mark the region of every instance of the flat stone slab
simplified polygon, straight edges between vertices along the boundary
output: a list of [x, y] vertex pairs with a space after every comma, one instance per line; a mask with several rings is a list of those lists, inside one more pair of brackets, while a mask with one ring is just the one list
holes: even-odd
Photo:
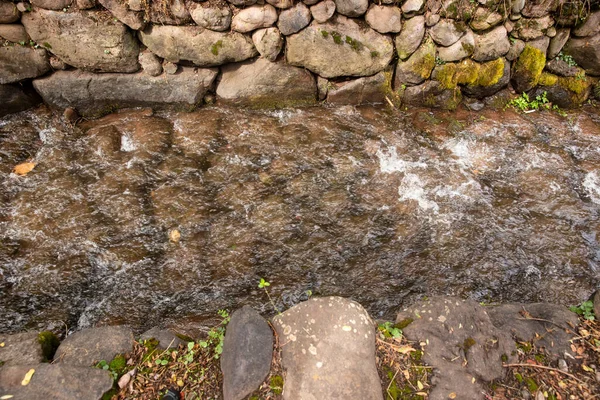
[[[113, 381], [108, 371], [94, 368], [85, 368], [56, 364], [33, 364], [29, 365], [7, 366], [0, 368], [0, 397], [7, 395], [12, 395], [14, 400], [25, 399], [82, 400], [97, 400], [102, 398], [103, 394], [112, 389]], [[20, 383], [31, 368], [35, 370], [28, 385], [24, 386]]]
[[223, 392], [224, 400], [241, 400], [258, 388], [265, 379], [269, 373], [273, 354], [273, 333], [266, 320], [252, 308], [247, 305], [233, 313], [227, 327], [221, 360], [221, 369], [223, 373]]
[[177, 348], [181, 344], [185, 344], [186, 342], [179, 338], [174, 333], [169, 330], [165, 330], [154, 327], [147, 331], [143, 333], [140, 337], [140, 339], [145, 340], [154, 339], [158, 341], [158, 345], [157, 348], [164, 350], [168, 348]]
[[571, 354], [570, 341], [576, 334], [574, 329], [579, 323], [578, 316], [563, 306], [545, 303], [536, 303], [532, 304], [508, 304], [488, 307], [487, 311], [493, 324], [500, 329], [512, 334], [517, 341], [533, 341], [537, 346], [542, 347], [555, 359], [559, 358], [572, 359], [569, 357], [565, 357], [565, 353]]
[[131, 329], [126, 326], [107, 326], [105, 327], [91, 328], [76, 332], [64, 339], [56, 352], [54, 359], [58, 363], [76, 366], [83, 366], [87, 367], [92, 366], [103, 360], [109, 362], [117, 355], [126, 353], [132, 351], [134, 338]]
[[80, 71], [58, 71], [46, 78], [35, 80], [33, 84], [46, 103], [55, 108], [73, 107], [83, 116], [92, 116], [105, 113], [119, 108], [142, 107], [165, 108], [193, 108], [201, 102], [205, 93], [210, 89], [217, 74], [217, 69], [198, 69], [190, 67], [181, 67], [177, 73], [152, 76], [142, 72], [131, 74], [97, 74]]
[[0, 347], [0, 361], [1, 365], [31, 364], [39, 363], [45, 360], [41, 345], [38, 340], [38, 332], [27, 332], [10, 335], [4, 335], [0, 334], [0, 343], [4, 343], [4, 347]]
[[375, 362], [375, 348], [376, 328], [368, 314], [358, 303], [339, 297], [325, 297], [311, 299], [295, 306], [274, 318], [274, 324], [282, 351], [282, 365], [286, 372], [282, 398], [291, 400], [304, 399], [340, 399], [383, 400], [383, 393]]
[[432, 388], [428, 400], [439, 400], [451, 398], [462, 399], [481, 399], [485, 393], [482, 382], [502, 378], [505, 372], [503, 362], [513, 361], [516, 348], [509, 332], [494, 326], [485, 308], [474, 301], [450, 297], [440, 297], [423, 301], [410, 307], [399, 313], [396, 321], [402, 325], [409, 323], [403, 330], [405, 336], [410, 340], [419, 342], [423, 349], [423, 361], [433, 367]]

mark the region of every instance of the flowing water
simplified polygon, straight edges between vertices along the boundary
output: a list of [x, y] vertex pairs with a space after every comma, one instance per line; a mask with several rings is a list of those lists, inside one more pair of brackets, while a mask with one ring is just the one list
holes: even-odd
[[[193, 113], [153, 114], [146, 110], [128, 111], [69, 127], [43, 108], [0, 119], [0, 331], [69, 327], [75, 329], [98, 324], [130, 323], [138, 331], [158, 324], [185, 331], [211, 324], [217, 310], [249, 304], [267, 314], [275, 313], [264, 291], [256, 286], [261, 277], [271, 282], [269, 292], [277, 308], [284, 309], [312, 295], [342, 295], [359, 301], [376, 317], [392, 318], [398, 308], [426, 295], [451, 294], [487, 302], [544, 301], [571, 304], [584, 300], [600, 283], [600, 116], [597, 109], [585, 109], [564, 117], [549, 113], [518, 115], [512, 112], [448, 113], [417, 110], [401, 114], [379, 108], [342, 107], [271, 111], [205, 108]], [[37, 163], [26, 177], [10, 173], [15, 165], [27, 161]], [[181, 233], [180, 241], [169, 240], [173, 229]]]

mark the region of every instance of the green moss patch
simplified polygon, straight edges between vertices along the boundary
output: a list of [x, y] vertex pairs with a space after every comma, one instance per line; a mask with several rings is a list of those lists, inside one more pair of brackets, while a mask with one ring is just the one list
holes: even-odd
[[49, 331], [43, 331], [38, 334], [38, 342], [41, 346], [43, 356], [46, 361], [52, 359], [60, 343], [58, 337], [53, 333]]

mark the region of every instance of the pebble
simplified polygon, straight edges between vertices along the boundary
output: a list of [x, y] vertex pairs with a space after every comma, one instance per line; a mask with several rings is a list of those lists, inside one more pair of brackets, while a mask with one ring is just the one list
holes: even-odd
[[598, 383], [599, 382], [600, 384], [600, 372], [596, 372], [595, 376]]
[[521, 391], [522, 399], [524, 400], [528, 400], [532, 397], [527, 389], [522, 389]]
[[539, 391], [536, 393], [535, 400], [545, 400], [545, 397], [542, 391]]
[[568, 366], [565, 360], [563, 359], [559, 359], [558, 362], [558, 367], [561, 371], [566, 372], [568, 373], [569, 371]]

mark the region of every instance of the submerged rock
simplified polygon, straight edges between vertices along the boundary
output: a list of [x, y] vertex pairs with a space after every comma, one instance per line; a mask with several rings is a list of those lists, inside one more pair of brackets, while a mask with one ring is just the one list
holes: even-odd
[[35, 80], [34, 86], [48, 104], [53, 107], [59, 108], [74, 107], [82, 116], [88, 116], [107, 113], [119, 108], [140, 107], [173, 108], [193, 108], [200, 103], [205, 93], [211, 88], [217, 73], [217, 69], [196, 69], [189, 67], [181, 67], [181, 71], [173, 75], [166, 74], [155, 77], [142, 72], [134, 74], [96, 74], [79, 71], [59, 71], [46, 78]]
[[383, 400], [380, 380], [377, 372], [375, 360], [375, 327], [367, 312], [358, 303], [338, 297], [324, 297], [311, 299], [295, 306], [274, 318], [273, 323], [281, 342], [286, 344], [282, 348], [282, 364], [286, 372], [283, 394], [284, 399], [328, 399], [351, 398], [367, 400]]
[[137, 41], [131, 32], [122, 23], [109, 18], [105, 18], [105, 14], [97, 11], [82, 11], [70, 13], [51, 11], [40, 9], [36, 9], [23, 15], [22, 22], [31, 38], [68, 64], [83, 70], [103, 72], [134, 72], [139, 69], [138, 58], [139, 47]]
[[223, 373], [223, 400], [235, 400], [242, 399], [257, 389], [269, 374], [273, 353], [273, 333], [267, 321], [251, 307], [245, 305], [243, 308], [234, 312], [228, 324], [224, 340], [221, 361], [221, 369]]
[[190, 61], [199, 66], [215, 66], [231, 62], [238, 62], [253, 57], [258, 54], [252, 42], [251, 38], [236, 32], [217, 32], [194, 26], [162, 26], [154, 25], [139, 33], [141, 41], [152, 52], [168, 61], [177, 63], [181, 60]]
[[330, 78], [341, 76], [369, 76], [381, 71], [390, 63], [394, 49], [391, 38], [380, 34], [369, 28], [364, 28], [351, 19], [339, 15], [323, 24], [314, 22], [298, 33], [287, 37], [286, 52], [287, 62], [291, 65], [304, 67], [323, 77]]
[[3, 100], [0, 103], [0, 117], [9, 114], [25, 110], [41, 103], [41, 97], [29, 86], [29, 90], [21, 85], [17, 84], [9, 84], [7, 85], [0, 85], [0, 98]]
[[311, 73], [303, 69], [291, 66], [281, 62], [274, 63], [262, 58], [238, 64], [233, 64], [222, 67], [222, 77], [217, 87], [216, 93], [218, 98], [226, 102], [257, 107], [278, 108], [288, 106], [313, 104], [316, 100], [316, 85], [315, 80]]

